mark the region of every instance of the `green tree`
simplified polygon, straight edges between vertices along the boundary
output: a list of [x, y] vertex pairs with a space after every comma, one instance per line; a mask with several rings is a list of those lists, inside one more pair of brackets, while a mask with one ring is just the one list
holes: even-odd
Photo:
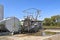
[[43, 25], [50, 26], [51, 22], [50, 18], [45, 18], [43, 22]]
[[52, 16], [51, 19], [51, 25], [54, 26], [55, 26], [59, 24], [58, 21], [60, 19], [60, 15], [54, 15], [56, 16]]
[[43, 21], [43, 25], [48, 26], [60, 26], [60, 15], [54, 15], [56, 16], [51, 16], [51, 18], [45, 18]]

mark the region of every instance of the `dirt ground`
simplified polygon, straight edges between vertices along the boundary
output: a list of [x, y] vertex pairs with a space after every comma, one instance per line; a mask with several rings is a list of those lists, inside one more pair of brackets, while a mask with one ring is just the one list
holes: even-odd
[[18, 35], [6, 36], [0, 36], [0, 40], [41, 40], [45, 39], [45, 36], [35, 36], [23, 34], [16, 34]]

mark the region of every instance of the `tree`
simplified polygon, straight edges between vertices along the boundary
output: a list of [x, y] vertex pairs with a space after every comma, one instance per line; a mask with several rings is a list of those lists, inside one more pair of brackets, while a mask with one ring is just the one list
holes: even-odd
[[51, 22], [52, 26], [55, 26], [59, 24], [58, 20], [60, 19], [60, 15], [56, 15], [51, 17]]
[[50, 26], [51, 22], [50, 18], [45, 18], [43, 22], [43, 25]]
[[50, 26], [60, 26], [60, 15], [54, 15], [56, 16], [51, 16], [51, 18], [45, 18], [43, 22], [43, 25]]

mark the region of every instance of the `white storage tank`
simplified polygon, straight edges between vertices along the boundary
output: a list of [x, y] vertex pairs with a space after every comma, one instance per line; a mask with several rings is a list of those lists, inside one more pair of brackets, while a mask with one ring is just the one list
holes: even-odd
[[[19, 21], [20, 23], [19, 19], [18, 19], [15, 17], [9, 17], [11, 18], [6, 18], [6, 19], [0, 22], [1, 23], [5, 25], [5, 27], [3, 27], [9, 31], [9, 32], [13, 32], [14, 33], [15, 32], [19, 32], [20, 28], [20, 26]], [[2, 28], [2, 27], [1, 26], [1, 28]], [[0, 30], [1, 30], [1, 29], [0, 28]]]

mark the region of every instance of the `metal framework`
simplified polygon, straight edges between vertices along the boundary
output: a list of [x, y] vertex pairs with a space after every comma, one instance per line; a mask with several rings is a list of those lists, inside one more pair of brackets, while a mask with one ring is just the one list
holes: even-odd
[[[32, 18], [32, 20], [35, 16], [36, 21], [38, 17], [41, 11], [41, 10], [34, 8], [30, 8], [23, 11], [25, 13], [28, 14], [26, 15]], [[34, 13], [31, 13], [31, 12], [31, 10], [35, 10], [35, 13], [36, 14], [33, 18], [33, 16]], [[29, 14], [31, 14], [33, 15], [29, 15], [28, 15]], [[28, 11], [29, 11], [30, 11], [29, 13]]]

